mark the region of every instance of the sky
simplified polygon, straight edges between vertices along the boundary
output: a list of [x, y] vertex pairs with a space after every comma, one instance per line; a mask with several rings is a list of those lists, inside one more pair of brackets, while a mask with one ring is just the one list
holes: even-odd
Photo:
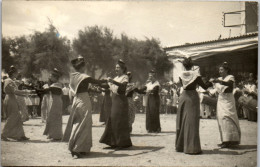
[[[2, 35], [5, 37], [12, 37], [31, 34], [35, 31], [44, 31], [48, 26], [49, 22], [47, 18], [51, 19], [54, 25], [58, 30], [61, 36], [65, 36], [71, 40], [77, 37], [78, 31], [84, 29], [84, 27], [97, 25], [100, 26], [105, 26], [111, 29], [116, 37], [120, 37], [122, 32], [132, 38], [143, 40], [147, 37], [159, 39], [162, 47], [176, 46], [188, 43], [200, 42], [204, 41], [215, 40], [221, 35], [222, 39], [231, 36], [238, 36], [242, 33], [240, 28], [224, 28], [222, 25], [222, 12], [230, 12], [240, 10], [241, 2], [192, 2], [154, 1], [20, 1], [11, 1], [3, 0], [2, 5]], [[240, 16], [229, 17], [227, 21], [234, 23], [240, 24]]]

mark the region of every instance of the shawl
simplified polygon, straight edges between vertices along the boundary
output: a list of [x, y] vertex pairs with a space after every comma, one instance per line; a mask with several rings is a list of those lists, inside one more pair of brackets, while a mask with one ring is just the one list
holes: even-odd
[[[224, 91], [229, 87], [224, 85], [223, 85], [219, 83], [216, 83], [215, 86], [218, 93], [224, 93]], [[235, 79], [233, 75], [227, 75], [224, 79], [221, 77], [218, 78], [219, 80], [227, 82], [231, 80], [231, 81], [235, 82]]]
[[147, 89], [146, 90], [147, 93], [151, 92], [156, 86], [159, 86], [160, 88], [160, 85], [158, 81], [153, 82], [155, 83], [150, 82], [146, 84]]
[[77, 72], [73, 73], [70, 75], [70, 83], [69, 87], [70, 85], [70, 91], [73, 92], [71, 93], [75, 95], [80, 84], [83, 80], [88, 78], [91, 77], [86, 74], [84, 74]]
[[186, 89], [186, 87], [193, 83], [200, 75], [198, 72], [199, 71], [183, 71], [180, 76], [180, 77], [182, 81], [183, 89]]
[[[118, 76], [114, 78], [114, 81], [121, 83], [128, 82], [129, 79], [127, 75], [121, 75], [123, 76]], [[112, 83], [108, 83], [111, 91], [113, 92], [111, 93], [118, 94], [118, 86]]]

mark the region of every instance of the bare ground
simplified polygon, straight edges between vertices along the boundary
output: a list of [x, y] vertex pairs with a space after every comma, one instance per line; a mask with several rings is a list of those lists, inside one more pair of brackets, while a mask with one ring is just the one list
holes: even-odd
[[[31, 119], [23, 124], [26, 135], [30, 140], [26, 142], [1, 141], [1, 160], [2, 166], [231, 166], [244, 167], [257, 166], [257, 123], [244, 120], [240, 120], [240, 125], [242, 133], [242, 139], [241, 144], [238, 148], [232, 149], [220, 149], [216, 146], [220, 142], [220, 138], [216, 119], [201, 119], [200, 124], [200, 131], [201, 143], [203, 154], [199, 155], [188, 155], [181, 153], [175, 152], [175, 143], [176, 115], [161, 115], [161, 119], [162, 133], [155, 134], [148, 134], [145, 129], [145, 116], [137, 113], [135, 122], [133, 126], [133, 131], [131, 138], [134, 146], [128, 150], [122, 150], [118, 151], [102, 149], [107, 146], [98, 142], [104, 130], [104, 126], [99, 123], [99, 114], [93, 114], [93, 146], [89, 155], [81, 159], [76, 159], [72, 158], [70, 153], [67, 148], [67, 143], [59, 142], [51, 142], [43, 136], [44, 126], [40, 119]], [[69, 116], [63, 116], [63, 129], [64, 131]], [[4, 122], [1, 126], [3, 129]]]

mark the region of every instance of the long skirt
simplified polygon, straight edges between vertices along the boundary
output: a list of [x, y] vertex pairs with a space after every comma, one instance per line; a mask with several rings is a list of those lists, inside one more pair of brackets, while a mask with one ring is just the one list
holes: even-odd
[[147, 103], [146, 114], [146, 130], [149, 132], [159, 132], [161, 131], [160, 120], [160, 111], [159, 113], [160, 105], [160, 97], [158, 95], [154, 95], [150, 94], [151, 95], [148, 95]]
[[239, 123], [236, 108], [235, 101], [234, 97], [232, 93], [221, 93], [223, 94], [219, 94], [218, 98], [217, 107], [217, 119], [219, 127], [220, 135], [222, 143], [223, 142], [240, 142], [241, 135]]
[[47, 120], [48, 116], [51, 106], [52, 100], [50, 94], [44, 94], [41, 105], [41, 114], [42, 122], [45, 122]]
[[46, 121], [46, 126], [43, 134], [48, 136], [48, 138], [56, 140], [58, 140], [62, 139], [62, 103], [62, 99], [61, 95], [52, 95], [52, 101], [49, 113], [48, 117]]
[[99, 121], [102, 122], [107, 122], [108, 119], [110, 114], [111, 114], [112, 98], [111, 100], [110, 94], [106, 95], [105, 95], [103, 99], [101, 108], [100, 117]]
[[247, 102], [246, 104], [245, 102], [245, 108], [247, 109], [248, 113], [248, 121], [257, 121], [257, 100], [252, 98], [250, 98]]
[[135, 112], [136, 108], [132, 97], [129, 97], [128, 100], [129, 107], [128, 112], [129, 123], [129, 127], [132, 128], [132, 124], [134, 123], [135, 117]]
[[68, 112], [68, 110], [67, 109], [70, 104], [70, 102], [69, 95], [64, 95], [62, 96], [63, 104], [63, 114], [67, 114]]
[[72, 106], [72, 111], [70, 117], [71, 117], [68, 123], [65, 134], [63, 139], [65, 142], [66, 138], [70, 138], [69, 141], [69, 150], [72, 152], [82, 152], [89, 153], [92, 146], [92, 125], [91, 102], [88, 93], [80, 93], [75, 96]]
[[8, 95], [8, 93], [5, 97], [3, 104], [3, 112], [6, 113], [7, 117], [7, 119], [2, 132], [2, 136], [7, 138], [18, 139], [19, 139], [26, 136], [25, 135], [23, 128], [23, 124], [20, 113], [19, 112], [18, 102], [17, 101], [15, 95]]
[[24, 122], [28, 120], [29, 120], [29, 116], [27, 106], [25, 102], [25, 97], [23, 96], [16, 96], [16, 100], [17, 99], [20, 112], [22, 120], [22, 122]]
[[106, 125], [105, 130], [100, 140], [100, 143], [103, 143], [108, 145], [112, 147], [128, 147], [132, 146], [132, 143], [130, 138], [130, 134], [128, 120], [128, 104], [127, 97], [124, 95], [117, 95], [113, 94], [112, 99], [112, 105], [111, 114]]
[[181, 95], [179, 101], [179, 105], [177, 110], [176, 139], [176, 151], [191, 154], [201, 153], [201, 149], [199, 131], [200, 108], [200, 103], [198, 93], [194, 90], [184, 90]]

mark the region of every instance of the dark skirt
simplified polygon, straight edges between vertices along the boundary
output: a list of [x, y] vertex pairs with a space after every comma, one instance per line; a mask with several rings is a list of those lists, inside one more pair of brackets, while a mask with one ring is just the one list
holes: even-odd
[[107, 122], [107, 120], [109, 116], [111, 113], [112, 100], [110, 96], [110, 94], [106, 95], [105, 95], [103, 99], [101, 108], [100, 117], [99, 121], [102, 122]]
[[68, 114], [68, 110], [67, 109], [70, 104], [70, 100], [68, 95], [64, 95], [62, 96], [63, 106], [63, 114]]
[[177, 114], [176, 137], [176, 151], [185, 153], [192, 154], [200, 153], [201, 151], [200, 139], [199, 134], [199, 129], [200, 103], [198, 93], [194, 90], [184, 90], [180, 97], [179, 105], [177, 110]]
[[100, 143], [103, 143], [108, 145], [112, 147], [128, 147], [132, 146], [132, 142], [131, 142], [129, 129], [128, 122], [128, 104], [127, 97], [123, 95], [117, 95], [113, 94], [112, 99], [112, 104], [111, 113], [106, 124], [106, 127], [104, 132], [100, 140]]
[[161, 131], [160, 122], [160, 116], [159, 112], [160, 104], [160, 99], [159, 95], [154, 95], [150, 94], [149, 96], [148, 94], [148, 99], [146, 111], [146, 130], [149, 132], [159, 132]]
[[257, 105], [257, 100], [255, 99], [250, 99], [245, 105], [246, 109], [247, 107], [248, 113], [248, 121], [255, 121], [256, 123], [257, 119], [257, 107], [256, 109]]

